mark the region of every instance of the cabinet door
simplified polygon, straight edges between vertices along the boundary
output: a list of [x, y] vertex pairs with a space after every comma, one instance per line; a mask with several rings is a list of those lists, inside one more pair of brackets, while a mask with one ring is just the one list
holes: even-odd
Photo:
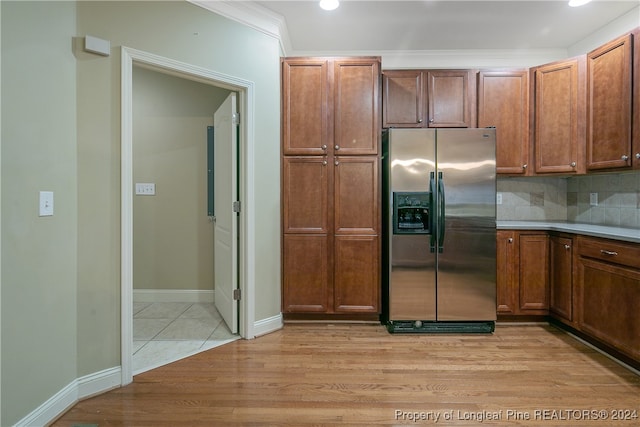
[[428, 70], [427, 75], [428, 123], [428, 127], [474, 127], [471, 114], [471, 103], [473, 96], [474, 88], [471, 88], [475, 81], [471, 78], [472, 72], [469, 70]]
[[282, 205], [283, 233], [316, 233], [327, 234], [329, 229], [328, 193], [330, 174], [329, 166], [325, 157], [307, 156], [309, 157], [284, 157], [282, 161]]
[[545, 314], [549, 307], [549, 269], [548, 265], [549, 249], [548, 235], [545, 233], [535, 234], [520, 234], [518, 239], [519, 243], [519, 308], [522, 313], [538, 314], [530, 311], [540, 311], [540, 314]]
[[334, 191], [334, 230], [336, 234], [359, 234], [378, 235], [380, 230], [379, 175], [379, 159], [375, 156], [341, 156], [335, 158], [334, 173], [335, 178]]
[[288, 155], [326, 155], [328, 146], [331, 144], [330, 135], [328, 61], [321, 59], [284, 59], [282, 63], [282, 115], [281, 119], [283, 154]]
[[529, 161], [529, 97], [528, 70], [510, 70], [506, 71], [481, 71], [478, 76], [478, 127], [496, 127], [496, 172], [507, 174], [522, 174], [526, 172]]
[[315, 235], [285, 234], [283, 240], [283, 291], [282, 306], [284, 312], [325, 312], [329, 310], [330, 292], [331, 286], [328, 274], [328, 235]]
[[380, 115], [379, 111], [380, 91], [380, 63], [378, 59], [361, 58], [336, 60], [334, 67], [334, 127], [334, 144], [335, 154], [346, 155], [366, 155], [377, 154], [380, 141]]
[[335, 245], [334, 307], [336, 312], [364, 312], [375, 313], [379, 312], [380, 288], [380, 265], [379, 236], [335, 236]]
[[423, 73], [419, 70], [391, 70], [383, 73], [383, 128], [395, 127], [399, 128], [408, 127], [423, 127], [425, 115], [424, 112], [424, 84]]
[[496, 247], [497, 253], [497, 314], [515, 314], [517, 311], [518, 286], [517, 288], [517, 247], [515, 241], [515, 232], [507, 230], [497, 230], [497, 243]]
[[580, 290], [579, 317], [580, 329], [585, 332], [613, 346], [636, 360], [640, 360], [640, 316], [637, 311], [640, 306], [640, 274], [638, 270], [589, 258], [580, 257], [578, 264], [578, 285]]
[[584, 104], [582, 83], [584, 76], [584, 60], [577, 58], [537, 67], [535, 71], [535, 116], [534, 139], [535, 173], [574, 173], [585, 168], [582, 158], [584, 140], [584, 121], [581, 114], [581, 109]]
[[632, 70], [633, 63], [632, 52], [632, 35], [628, 34], [602, 46], [587, 55], [588, 77], [588, 112], [587, 135], [587, 149], [588, 169], [618, 168], [631, 166]]
[[573, 320], [573, 285], [572, 253], [573, 243], [572, 238], [557, 236], [551, 236], [550, 241], [550, 309], [551, 313], [558, 317], [566, 320], [570, 322]]

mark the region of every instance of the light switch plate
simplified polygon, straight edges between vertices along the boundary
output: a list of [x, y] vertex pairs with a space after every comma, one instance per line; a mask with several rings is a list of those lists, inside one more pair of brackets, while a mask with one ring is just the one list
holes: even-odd
[[590, 205], [593, 206], [598, 206], [598, 193], [590, 193]]
[[52, 191], [39, 191], [39, 217], [48, 216], [53, 216], [54, 210], [54, 195]]

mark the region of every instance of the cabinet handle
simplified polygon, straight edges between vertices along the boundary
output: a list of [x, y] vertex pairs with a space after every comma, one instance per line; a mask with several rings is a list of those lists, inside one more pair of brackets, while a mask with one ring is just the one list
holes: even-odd
[[336, 150], [336, 151], [340, 149], [340, 146], [339, 145], [335, 145], [334, 149]]
[[429, 121], [430, 123], [434, 123], [434, 119], [432, 117]]
[[524, 169], [526, 169], [528, 166], [528, 164], [525, 164], [521, 167]]
[[423, 119], [417, 119], [419, 120], [416, 122], [421, 123], [423, 122]]
[[636, 153], [635, 157], [637, 158], [635, 159], [640, 159], [640, 152], [638, 153]]
[[571, 162], [570, 165], [570, 167], [576, 167], [576, 162]]
[[321, 147], [322, 150], [326, 151], [327, 149], [327, 145], [325, 144], [324, 143]]
[[623, 161], [627, 161], [629, 158], [630, 157], [626, 155], [622, 155], [621, 158]]
[[508, 243], [513, 243], [513, 238], [508, 238]]
[[564, 246], [565, 250], [569, 250], [571, 247], [570, 245], [566, 244]]
[[323, 165], [327, 165], [328, 163], [326, 159], [323, 160]]
[[613, 251], [606, 250], [602, 249], [601, 251], [600, 249], [601, 254], [612, 256], [617, 256], [618, 254], [617, 252]]
[[337, 167], [339, 165], [339, 161], [337, 160], [336, 159], [334, 163]]

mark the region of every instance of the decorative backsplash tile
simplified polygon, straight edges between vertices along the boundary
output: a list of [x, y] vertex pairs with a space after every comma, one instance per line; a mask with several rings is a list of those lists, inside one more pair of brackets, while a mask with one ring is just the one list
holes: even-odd
[[578, 176], [572, 177], [513, 177], [499, 177], [497, 181], [497, 190], [502, 196], [502, 204], [497, 205], [497, 220], [538, 220], [565, 221], [633, 228], [640, 228], [640, 171], [628, 172]]
[[[567, 179], [567, 217], [569, 221], [634, 228], [640, 228], [640, 171], [611, 174], [592, 175], [572, 177]], [[594, 203], [597, 198], [597, 204]]]
[[566, 179], [558, 178], [536, 177], [526, 178], [497, 178], [497, 191], [502, 194], [502, 204], [497, 205], [497, 220], [567, 220]]

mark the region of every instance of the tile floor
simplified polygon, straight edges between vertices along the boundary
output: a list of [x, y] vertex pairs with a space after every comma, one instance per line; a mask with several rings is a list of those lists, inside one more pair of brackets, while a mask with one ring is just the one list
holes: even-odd
[[162, 303], [134, 302], [133, 309], [134, 314], [133, 325], [133, 374], [135, 375], [232, 341], [240, 337], [231, 333], [215, 307], [213, 303], [200, 303], [178, 302]]

